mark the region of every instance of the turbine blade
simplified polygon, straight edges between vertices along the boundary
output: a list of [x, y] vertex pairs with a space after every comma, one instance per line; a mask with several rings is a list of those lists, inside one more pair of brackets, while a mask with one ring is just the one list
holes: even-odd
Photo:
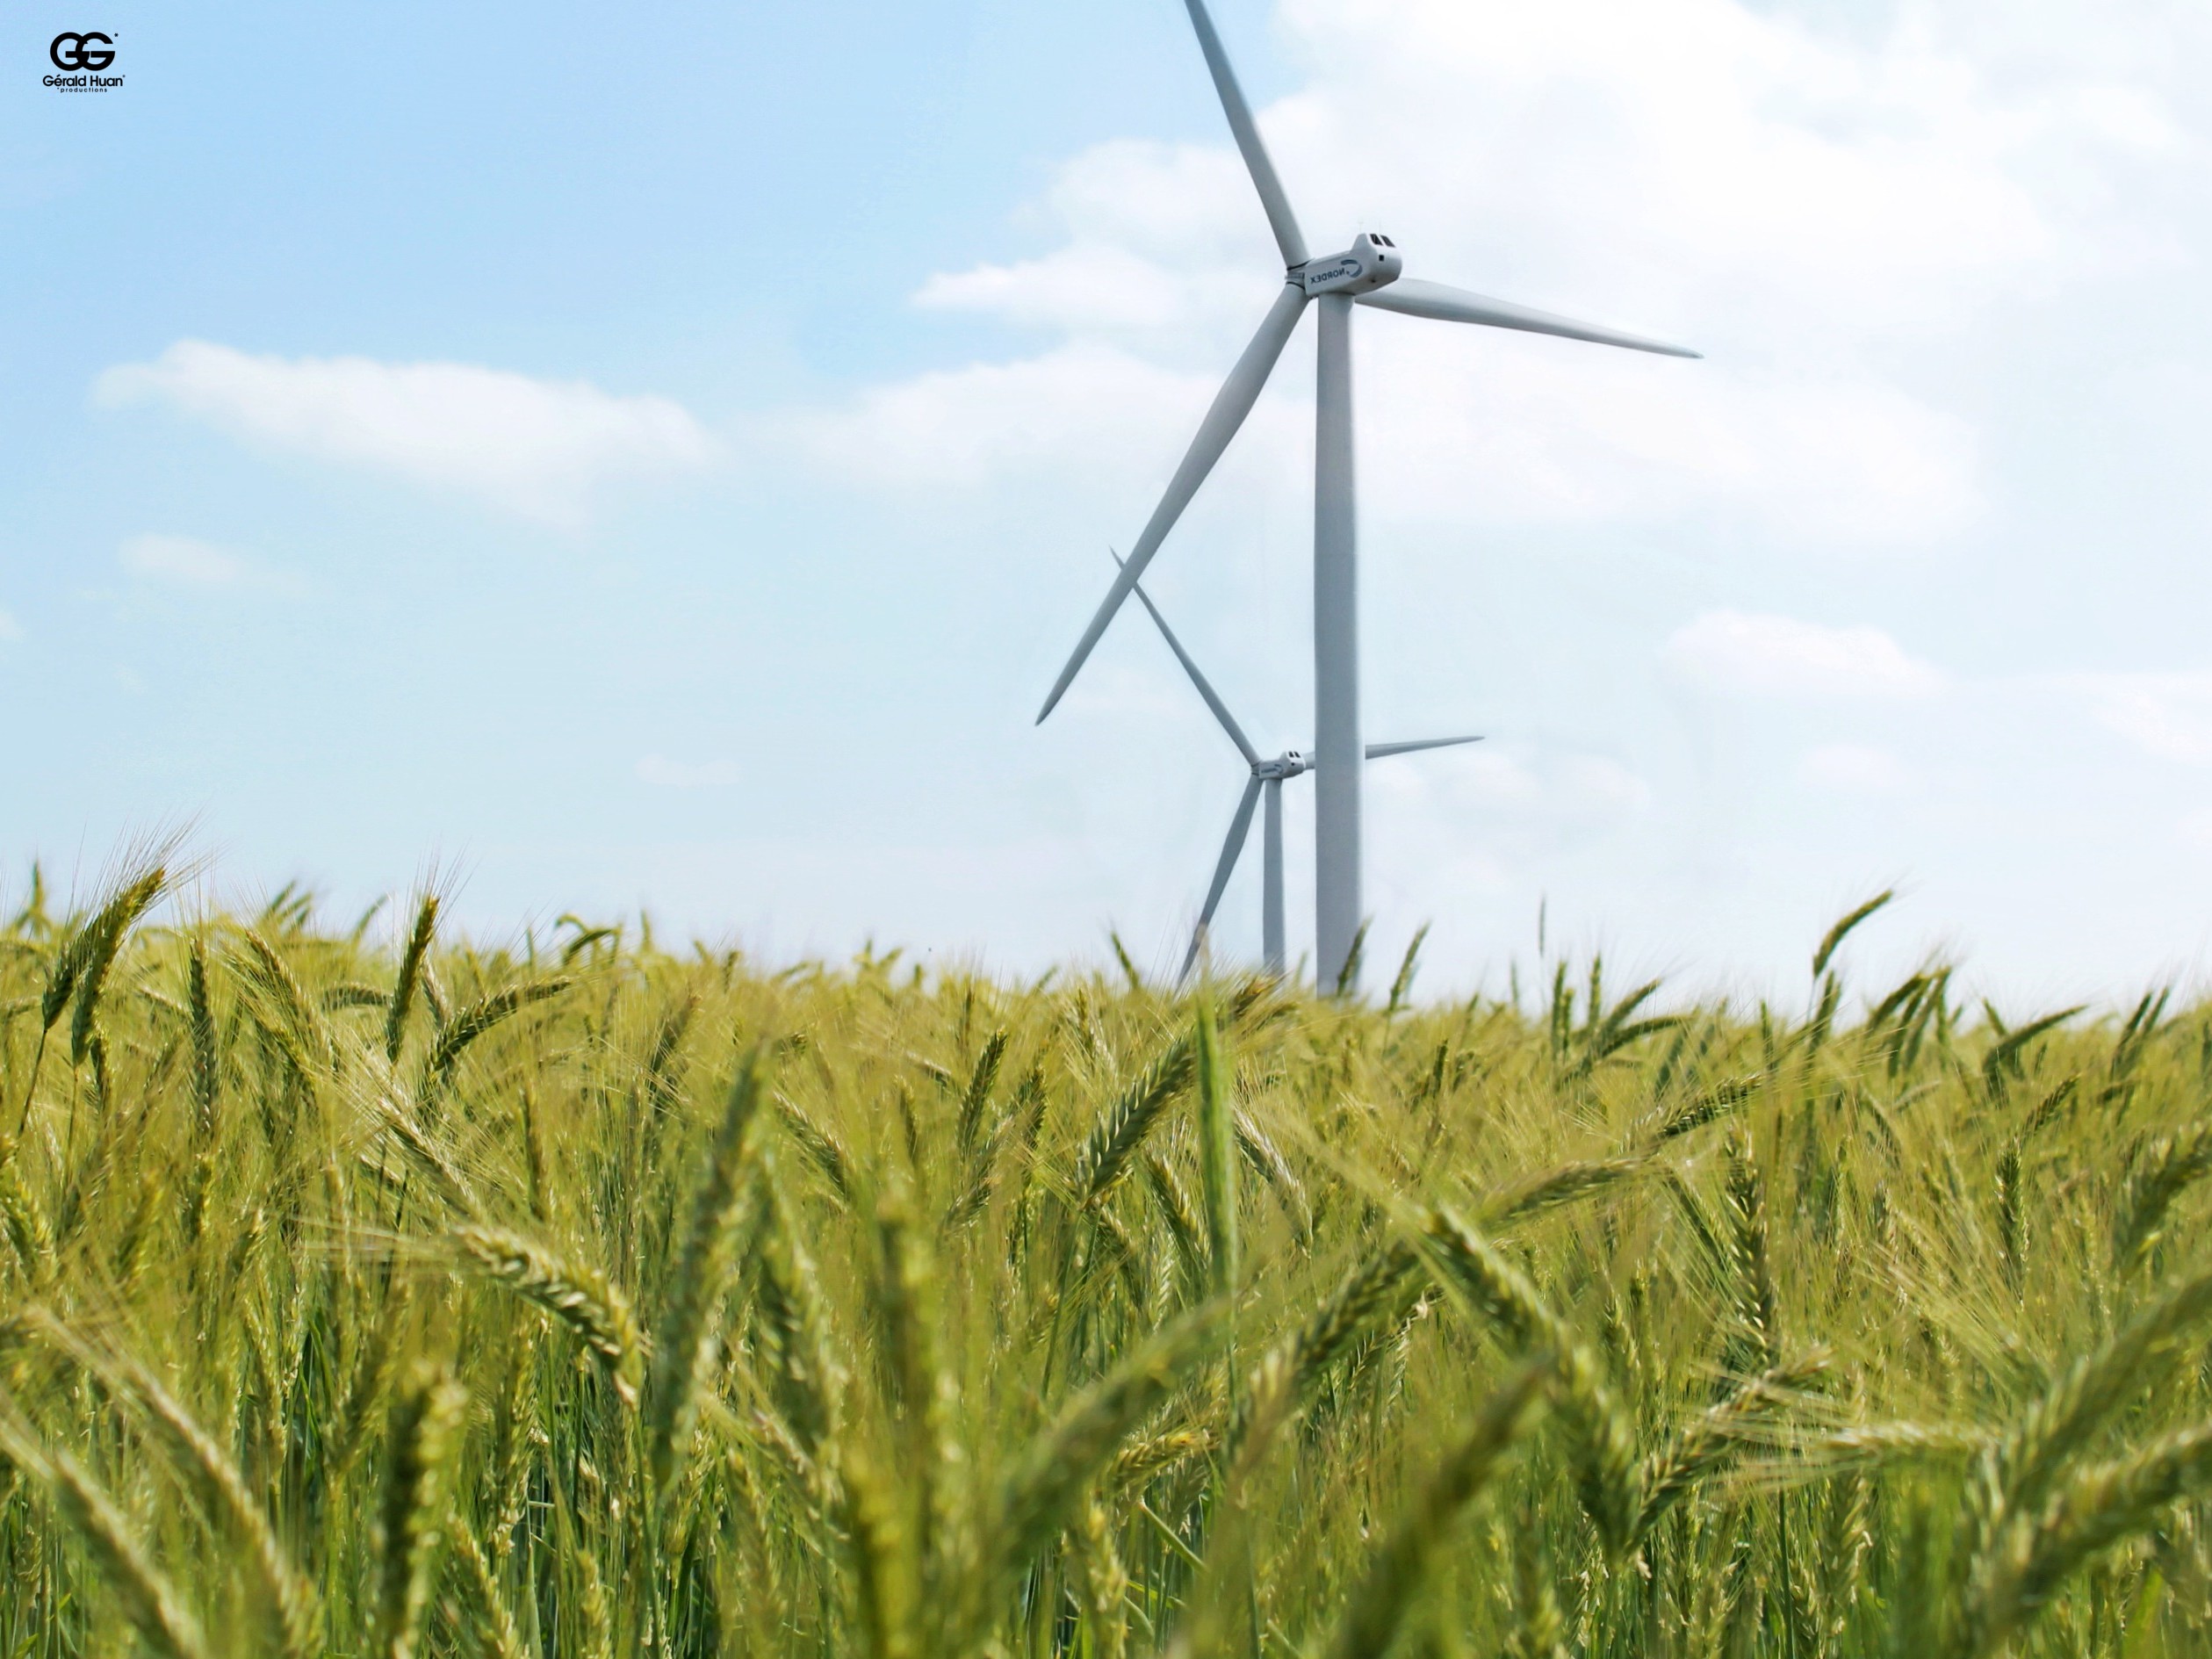
[[1250, 110], [1203, 0], [1185, 0], [1197, 36], [1234, 136], [1260, 198], [1286, 267], [1306, 263], [1308, 255], [1288, 198], [1259, 135]]
[[[1191, 657], [1140, 583], [1133, 589], [1199, 693], [1249, 765], [1258, 765], [1260, 757], [1225, 705]], [[1116, 565], [1123, 563], [1116, 553]]]
[[1408, 278], [1355, 297], [1359, 304], [1423, 318], [1526, 331], [1683, 358], [1701, 358], [1701, 352], [1593, 324], [1585, 323], [1433, 282]]
[[1416, 752], [1464, 745], [1484, 740], [1481, 736], [1460, 736], [1435, 739], [1367, 745], [1365, 758], [1372, 760]]
[[1224, 844], [1179, 977], [1186, 979], [1201, 948], [1210, 923], [1246, 841], [1264, 781], [1255, 775], [1248, 780]]
[[1281, 353], [1307, 300], [1301, 286], [1286, 284], [1215, 398], [1187, 452], [1107, 595], [1091, 621], [1036, 718], [1039, 725], [1052, 712], [1155, 553], [1250, 413]]

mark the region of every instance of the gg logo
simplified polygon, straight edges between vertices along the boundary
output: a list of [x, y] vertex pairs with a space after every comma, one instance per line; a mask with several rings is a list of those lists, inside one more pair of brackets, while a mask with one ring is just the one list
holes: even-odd
[[109, 68], [116, 59], [112, 38], [104, 32], [63, 32], [54, 38], [49, 48], [49, 58], [57, 69], [99, 71]]

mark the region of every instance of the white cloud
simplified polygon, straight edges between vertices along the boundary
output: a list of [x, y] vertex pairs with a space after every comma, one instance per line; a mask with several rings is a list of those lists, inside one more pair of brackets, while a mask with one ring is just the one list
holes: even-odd
[[685, 761], [654, 754], [640, 759], [635, 768], [638, 778], [649, 785], [682, 790], [724, 787], [737, 783], [739, 772], [734, 763], [726, 760]]
[[[1901, 347], [1962, 326], [1999, 303], [2038, 299], [2082, 272], [2168, 256], [2164, 234], [2120, 217], [2103, 173], [2177, 151], [2178, 128], [2155, 96], [2068, 65], [2006, 93], [1923, 25], [1863, 44], [1738, 0], [1565, 0], [1543, 7], [1459, 0], [1285, 0], [1279, 23], [1308, 83], [1260, 117], [1315, 249], [1339, 247], [1363, 224], [1395, 234], [1416, 273], [1684, 339], [1708, 350], [1707, 364], [1660, 363], [1582, 346], [1362, 314], [1360, 374], [1366, 510], [1451, 522], [1641, 523], [1719, 515], [1799, 544], [1928, 545], [1973, 523], [1984, 501], [1976, 432], [1899, 371]], [[1036, 256], [932, 277], [917, 301], [1060, 332], [1064, 344], [1013, 363], [978, 364], [875, 389], [811, 426], [814, 454], [897, 485], [913, 481], [911, 442], [882, 446], [888, 415], [950, 451], [938, 482], [978, 487], [1012, 466], [1085, 478], [1180, 440], [1272, 295], [1272, 249], [1233, 149], [1116, 140], [1068, 160], [1039, 206], [1059, 244]]]
[[2060, 686], [2086, 699], [2093, 713], [2101, 725], [2142, 751], [2160, 758], [2195, 765], [2212, 763], [2212, 670], [2157, 673], [2086, 674], [2063, 677]]
[[247, 354], [220, 344], [179, 341], [151, 364], [118, 365], [99, 376], [94, 395], [104, 405], [160, 402], [236, 435], [270, 445], [479, 496], [508, 511], [554, 523], [575, 521], [598, 487], [616, 479], [700, 467], [711, 457], [710, 441], [687, 410], [663, 397], [612, 395], [582, 381], [554, 382], [475, 365], [447, 363], [390, 364], [361, 357], [290, 359]]
[[1250, 261], [1257, 226], [1242, 164], [1231, 148], [1122, 140], [1099, 143], [1062, 165], [1047, 193], [1043, 214], [1069, 238], [1062, 247], [1038, 257], [931, 277], [915, 298], [924, 308], [991, 314], [1020, 325], [1121, 340], [1204, 342], [1209, 329], [1250, 328], [1273, 296]]
[[1487, 742], [1480, 746], [1421, 757], [1411, 764], [1371, 765], [1367, 785], [1371, 799], [1401, 823], [1401, 833], [1425, 837], [1436, 857], [1449, 857], [1451, 848], [1466, 848], [1467, 824], [1484, 826], [1482, 839], [1524, 855], [1605, 833], [1649, 811], [1654, 792], [1644, 778], [1612, 757], [1522, 748]]
[[1928, 696], [1943, 689], [1944, 678], [1934, 667], [1912, 657], [1887, 633], [1875, 627], [1834, 628], [1782, 617], [1716, 610], [1700, 616], [1671, 634], [1662, 650], [1668, 666], [1686, 679], [1711, 689], [1740, 695], [1898, 700]]
[[1900, 761], [1884, 749], [1854, 744], [1826, 745], [1805, 753], [1798, 763], [1798, 775], [1802, 783], [1820, 790], [1845, 795], [1891, 795], [1903, 791], [1909, 784], [1911, 775]]
[[1555, 343], [1488, 343], [1387, 317], [1366, 330], [1367, 380], [1390, 386], [1393, 395], [1370, 401], [1361, 437], [1367, 494], [1379, 510], [1445, 523], [1483, 517], [1567, 524], [1676, 520], [1705, 510], [1750, 523], [1762, 533], [1801, 543], [1909, 543], [1944, 537], [1971, 523], [1980, 511], [1974, 437], [1966, 424], [1877, 382], [1604, 356], [1568, 370]]
[[1408, 224], [1407, 246], [1516, 266], [1555, 281], [1631, 271], [1664, 273], [1656, 287], [1728, 342], [1798, 343], [1809, 325], [1827, 342], [1945, 326], [1985, 297], [2049, 284], [2073, 268], [2138, 256], [2137, 245], [2073, 237], [2074, 221], [2099, 209], [2064, 193], [2053, 158], [2094, 171], [2114, 148], [2134, 155], [2170, 146], [2170, 126], [2155, 99], [2071, 69], [2043, 85], [1999, 91], [1981, 68], [1943, 36], [1944, 16], [1914, 11], [1877, 38], [1850, 39], [1843, 19], [1718, 0], [1567, 0], [1541, 7], [1445, 0], [1287, 0], [1292, 32], [1320, 69], [1313, 86], [1272, 112], [1307, 191], [1339, 215], [1361, 211]]
[[127, 538], [119, 548], [119, 559], [125, 568], [136, 574], [159, 580], [207, 586], [234, 583], [248, 573], [246, 562], [233, 552], [197, 538], [177, 535], [144, 534]]
[[806, 415], [782, 423], [819, 464], [838, 472], [894, 485], [977, 488], [1023, 475], [1061, 471], [1070, 451], [1091, 447], [1113, 454], [1150, 441], [1156, 448], [1161, 429], [1194, 424], [1213, 389], [1200, 378], [1174, 373], [1112, 346], [1070, 346], [1036, 359], [932, 375], [871, 389], [842, 411]]

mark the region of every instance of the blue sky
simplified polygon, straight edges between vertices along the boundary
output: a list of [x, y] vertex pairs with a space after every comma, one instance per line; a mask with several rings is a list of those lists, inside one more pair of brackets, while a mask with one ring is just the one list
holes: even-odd
[[[1238, 763], [1132, 612], [1041, 731], [1034, 706], [1277, 279], [1268, 239], [1174, 0], [717, 8], [213, 9], [107, 0], [105, 11], [10, 4], [0, 58], [0, 695], [14, 717], [0, 793], [0, 891], [34, 858], [83, 883], [132, 830], [186, 819], [231, 894], [309, 878], [342, 911], [440, 868], [480, 931], [630, 911], [780, 957], [878, 941], [1018, 971], [1098, 951], [1110, 925], [1149, 963], [1175, 959], [1236, 795]], [[1430, 920], [1430, 987], [1492, 985], [1548, 942], [1707, 987], [1798, 993], [1810, 941], [1856, 898], [1898, 882], [1907, 898], [1859, 948], [1869, 981], [1947, 949], [2008, 998], [2108, 997], [2202, 968], [2212, 897], [2212, 564], [2206, 558], [2212, 337], [2202, 287], [2212, 25], [2175, 6], [1950, 4], [1812, 10], [1714, 1], [1223, 0], [1217, 14], [1316, 247], [1386, 228], [1423, 275], [1697, 343], [1699, 364], [1363, 314], [1358, 363], [1370, 733], [1488, 732], [1479, 750], [1394, 761], [1370, 775], [1371, 897], [1380, 955]], [[1306, 740], [1310, 326], [1148, 583], [1263, 744]], [[53, 33], [97, 26], [118, 37], [120, 91], [65, 96], [38, 83]], [[1243, 870], [1218, 925], [1228, 949], [1257, 945], [1256, 869]], [[1293, 944], [1309, 936], [1305, 797], [1292, 815]]]

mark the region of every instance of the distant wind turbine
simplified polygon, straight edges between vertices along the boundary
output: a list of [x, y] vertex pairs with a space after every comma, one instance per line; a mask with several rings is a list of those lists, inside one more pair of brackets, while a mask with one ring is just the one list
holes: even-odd
[[1355, 303], [1428, 319], [1515, 329], [1682, 357], [1697, 357], [1696, 351], [1416, 278], [1401, 278], [1402, 257], [1388, 236], [1363, 232], [1343, 254], [1312, 258], [1203, 1], [1185, 0], [1215, 88], [1286, 267], [1286, 284], [1223, 386], [1124, 566], [1043, 703], [1039, 723], [1050, 714], [1254, 405], [1308, 301], [1317, 301], [1320, 313], [1315, 480], [1315, 640], [1317, 984], [1347, 985], [1345, 971], [1362, 920], [1362, 743], [1359, 696], [1357, 548], [1351, 341], [1351, 307]]
[[[1285, 907], [1281, 790], [1283, 783], [1313, 769], [1315, 764], [1298, 751], [1287, 750], [1271, 759], [1263, 759], [1145, 590], [1140, 584], [1133, 589], [1201, 697], [1250, 770], [1228, 833], [1180, 973], [1186, 979], [1207, 937], [1212, 920], [1247, 841], [1256, 805], [1263, 802], [1263, 950], [1266, 970], [1279, 976], [1287, 971]], [[1365, 745], [1365, 756], [1369, 760], [1479, 742], [1477, 735]]]

